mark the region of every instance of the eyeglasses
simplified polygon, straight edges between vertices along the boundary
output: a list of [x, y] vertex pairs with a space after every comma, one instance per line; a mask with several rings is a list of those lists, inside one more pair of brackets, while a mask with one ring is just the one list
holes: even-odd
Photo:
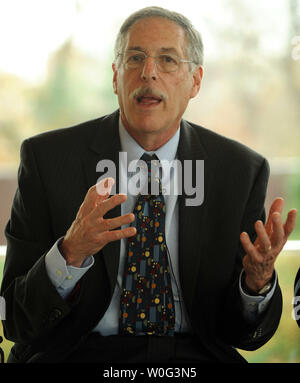
[[173, 72], [177, 71], [181, 63], [194, 63], [190, 60], [185, 60], [175, 55], [171, 54], [161, 54], [157, 56], [153, 56], [147, 55], [141, 51], [130, 50], [118, 54], [124, 56], [124, 63], [126, 69], [137, 69], [143, 67], [147, 58], [150, 57], [154, 58], [157, 68], [162, 72]]

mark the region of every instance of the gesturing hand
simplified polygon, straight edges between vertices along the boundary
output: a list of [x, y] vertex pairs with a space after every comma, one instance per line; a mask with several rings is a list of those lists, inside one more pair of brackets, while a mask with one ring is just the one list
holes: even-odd
[[285, 201], [281, 198], [276, 198], [272, 203], [266, 225], [263, 224], [262, 221], [256, 221], [254, 226], [257, 234], [257, 237], [253, 245], [247, 233], [243, 232], [240, 236], [240, 239], [246, 254], [243, 260], [243, 265], [245, 272], [245, 282], [248, 288], [254, 292], [257, 292], [269, 282], [272, 276], [276, 259], [294, 228], [296, 223], [296, 217], [297, 213], [296, 209], [290, 210], [285, 223], [282, 223], [281, 215]]
[[[125, 215], [109, 219], [103, 219], [104, 215], [110, 210], [126, 201], [127, 196], [122, 194], [118, 194], [109, 198], [109, 190], [103, 194], [99, 194], [100, 188], [98, 184], [93, 186], [89, 189], [81, 206], [80, 207], [75, 219], [66, 234], [60, 246], [60, 249], [69, 265], [80, 267], [83, 261], [89, 256], [95, 254], [104, 247], [107, 243], [124, 238], [130, 237], [136, 234], [136, 229], [133, 227], [128, 227], [124, 229], [113, 230], [123, 225], [128, 224], [134, 221], [134, 214], [130, 213]], [[104, 191], [108, 186], [108, 181], [113, 179], [106, 179], [104, 182]], [[111, 189], [113, 181], [110, 188]]]

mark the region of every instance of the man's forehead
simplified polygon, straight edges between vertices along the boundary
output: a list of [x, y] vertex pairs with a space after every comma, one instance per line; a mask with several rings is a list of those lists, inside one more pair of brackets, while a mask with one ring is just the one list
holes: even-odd
[[127, 33], [125, 43], [125, 49], [143, 50], [144, 51], [148, 49], [154, 49], [155, 51], [166, 52], [177, 54], [183, 52], [185, 49], [185, 32], [183, 28], [174, 22], [170, 20], [162, 18], [147, 18], [136, 21], [130, 28]]

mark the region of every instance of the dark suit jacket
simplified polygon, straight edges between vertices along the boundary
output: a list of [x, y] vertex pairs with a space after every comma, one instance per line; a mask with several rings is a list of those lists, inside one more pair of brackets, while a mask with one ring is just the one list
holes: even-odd
[[[12, 353], [20, 361], [25, 361], [32, 357], [31, 361], [59, 361], [71, 350], [75, 348], [97, 324], [108, 308], [114, 289], [118, 271], [120, 242], [114, 242], [107, 245], [95, 257], [95, 264], [84, 276], [71, 298], [66, 301], [62, 299], [52, 284], [47, 274], [44, 259], [45, 255], [59, 237], [63, 236], [72, 223], [89, 187], [95, 184], [101, 174], [96, 173], [96, 163], [102, 159], [111, 159], [117, 165], [120, 146], [118, 130], [119, 110], [110, 115], [69, 128], [48, 132], [25, 140], [21, 149], [21, 162], [19, 170], [19, 186], [13, 203], [11, 217], [6, 228], [8, 246], [1, 293], [7, 301], [6, 319], [3, 323], [6, 337], [15, 343]], [[282, 307], [281, 291], [278, 285], [268, 308], [255, 324], [249, 325], [243, 320], [238, 284], [244, 252], [240, 246], [239, 236], [242, 231], [247, 231], [254, 240], [255, 235], [253, 225], [256, 219], [265, 219], [264, 203], [269, 172], [267, 161], [249, 148], [206, 129], [182, 120], [178, 156], [180, 160], [205, 160], [205, 193], [203, 205], [192, 207], [185, 206], [185, 195], [179, 196], [179, 256], [180, 278], [185, 303], [194, 333], [208, 353], [221, 362], [244, 360], [232, 346], [248, 350], [257, 349], [271, 338], [279, 323]], [[118, 206], [107, 215], [114, 216], [121, 214]]]

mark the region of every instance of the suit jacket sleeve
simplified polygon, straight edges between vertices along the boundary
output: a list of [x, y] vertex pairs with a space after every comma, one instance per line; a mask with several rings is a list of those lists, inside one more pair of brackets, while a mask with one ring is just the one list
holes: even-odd
[[21, 148], [21, 161], [18, 176], [18, 188], [13, 203], [10, 220], [6, 227], [7, 251], [4, 269], [4, 274], [1, 289], [1, 294], [6, 300], [6, 319], [3, 323], [6, 338], [14, 342], [23, 343], [33, 342], [37, 338], [47, 334], [55, 327], [56, 323], [68, 314], [71, 309], [70, 304], [62, 299], [49, 279], [45, 265], [45, 256], [56, 240], [52, 234], [47, 200], [43, 186], [43, 181], [39, 175], [38, 166], [31, 147], [30, 140], [25, 140]]

